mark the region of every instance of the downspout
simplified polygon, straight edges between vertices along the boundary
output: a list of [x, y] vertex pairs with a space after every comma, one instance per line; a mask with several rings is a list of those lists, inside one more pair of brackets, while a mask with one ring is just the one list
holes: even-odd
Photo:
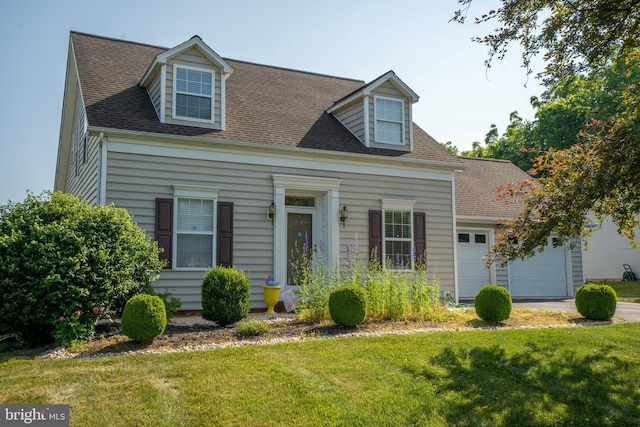
[[100, 132], [98, 138], [99, 156], [97, 176], [97, 192], [98, 204], [102, 206], [106, 205], [106, 184], [107, 162], [107, 139], [104, 135], [104, 132]]
[[[452, 172], [451, 188], [452, 202], [453, 234], [452, 238], [453, 242], [454, 268], [454, 290], [455, 302], [459, 303], [458, 263], [457, 242], [457, 222], [456, 203], [455, 180], [455, 172]], [[444, 301], [446, 301], [446, 293], [442, 294]]]

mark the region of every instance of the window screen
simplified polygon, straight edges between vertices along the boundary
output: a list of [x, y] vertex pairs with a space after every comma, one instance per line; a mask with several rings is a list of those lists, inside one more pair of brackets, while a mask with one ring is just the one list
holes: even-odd
[[177, 116], [206, 120], [212, 120], [213, 80], [213, 73], [209, 72], [177, 67], [175, 83], [176, 84], [175, 109]]

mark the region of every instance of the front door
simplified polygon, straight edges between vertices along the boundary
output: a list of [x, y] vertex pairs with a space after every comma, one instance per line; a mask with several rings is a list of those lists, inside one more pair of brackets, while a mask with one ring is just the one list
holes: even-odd
[[299, 266], [303, 256], [308, 256], [310, 252], [313, 248], [314, 236], [313, 230], [314, 216], [313, 212], [300, 211], [297, 209], [287, 209], [287, 285], [297, 285], [296, 280], [296, 266]]
[[289, 195], [285, 197], [287, 248], [287, 274], [286, 283], [289, 285], [297, 285], [296, 280], [296, 269], [305, 254], [308, 256], [313, 251], [316, 237], [316, 197], [312, 196], [293, 195]]

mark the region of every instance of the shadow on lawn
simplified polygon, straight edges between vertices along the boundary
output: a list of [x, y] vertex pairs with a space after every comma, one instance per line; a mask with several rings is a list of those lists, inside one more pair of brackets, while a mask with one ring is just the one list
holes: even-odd
[[628, 362], [610, 354], [611, 348], [594, 349], [590, 355], [579, 355], [572, 351], [560, 351], [552, 345], [544, 346], [529, 344], [520, 352], [510, 355], [501, 347], [479, 347], [468, 349], [448, 348], [431, 359], [429, 364], [419, 372], [414, 371], [410, 373], [436, 386], [436, 397], [441, 403], [439, 412], [450, 425], [533, 426], [556, 425], [640, 425], [640, 394], [638, 385], [624, 379], [625, 373], [630, 367]]

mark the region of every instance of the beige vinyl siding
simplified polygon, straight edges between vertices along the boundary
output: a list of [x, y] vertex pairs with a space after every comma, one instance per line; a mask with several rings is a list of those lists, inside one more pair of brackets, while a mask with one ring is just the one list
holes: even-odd
[[[370, 147], [386, 148], [391, 148], [401, 150], [409, 150], [411, 146], [410, 143], [410, 130], [411, 126], [410, 119], [411, 117], [410, 112], [411, 104], [409, 99], [408, 99], [389, 82], [385, 82], [379, 86], [374, 90], [369, 98], [369, 123]], [[404, 145], [392, 144], [376, 143], [375, 128], [375, 96], [381, 96], [390, 98], [401, 99], [404, 101], [404, 112], [403, 110], [404, 121], [403, 125], [404, 129]]]
[[334, 114], [337, 119], [366, 146], [365, 136], [364, 115], [364, 108], [362, 99], [358, 99]]
[[[76, 99], [72, 129], [69, 160], [67, 170], [66, 185], [63, 191], [69, 194], [76, 196], [92, 205], [98, 204], [97, 193], [98, 159], [99, 154], [98, 143], [98, 137], [94, 135], [87, 135], [87, 150], [86, 161], [83, 161], [83, 147], [85, 115], [84, 104], [79, 91]], [[76, 161], [77, 163], [77, 176], [76, 173]], [[80, 132], [75, 132], [77, 128]]]
[[430, 277], [437, 272], [442, 290], [454, 291], [453, 234], [451, 203], [451, 182], [400, 178], [392, 180], [371, 175], [344, 175], [337, 177], [345, 180], [340, 188], [340, 206], [347, 206], [349, 215], [344, 228], [340, 226], [340, 256], [346, 259], [346, 248], [348, 244], [353, 249], [356, 235], [358, 239], [361, 258], [368, 261], [369, 249], [368, 245], [369, 235], [368, 210], [382, 210], [381, 198], [391, 199], [395, 198], [416, 200], [413, 212], [425, 212], [426, 228], [426, 254]]
[[502, 266], [498, 263], [496, 263], [496, 285], [499, 286], [503, 287], [508, 290], [509, 290], [509, 280], [508, 269], [506, 265]]
[[[217, 129], [221, 128], [221, 110], [222, 104], [221, 91], [223, 74], [220, 68], [213, 65], [198, 49], [194, 47], [169, 60], [166, 69], [166, 100], [165, 111], [166, 123], [170, 123], [191, 126], [211, 128]], [[213, 112], [214, 124], [194, 121], [176, 119], [172, 118], [173, 98], [174, 65], [182, 65], [206, 69], [210, 70], [214, 72], [214, 89]]]
[[159, 119], [161, 119], [161, 73], [158, 73], [154, 80], [148, 88], [147, 91], [154, 108]]
[[574, 238], [569, 242], [572, 246], [571, 253], [572, 283], [572, 297], [579, 287], [583, 285], [584, 281], [583, 270], [582, 242], [580, 238]]
[[[340, 204], [349, 207], [349, 217], [345, 227], [340, 227], [340, 253], [342, 258], [346, 258], [346, 245], [352, 245], [357, 235], [362, 253], [368, 254], [368, 211], [381, 209], [381, 198], [412, 198], [416, 200], [414, 211], [426, 212], [427, 255], [431, 273], [437, 272], [442, 289], [453, 291], [453, 238], [451, 183], [446, 181], [382, 177], [366, 174], [356, 174], [308, 170], [292, 167], [285, 168], [266, 165], [248, 165], [201, 160], [109, 152], [107, 166], [107, 202], [126, 208], [134, 217], [135, 221], [153, 237], [155, 218], [155, 198], [173, 198], [173, 184], [218, 187], [218, 201], [234, 202], [234, 265], [245, 272], [252, 283], [251, 294], [251, 307], [263, 307], [262, 292], [263, 276], [273, 274], [273, 223], [266, 218], [266, 211], [274, 196], [272, 174], [288, 174], [341, 179]], [[200, 287], [205, 271], [164, 270], [156, 284], [157, 288], [170, 290], [183, 301], [182, 310], [200, 310]]]

